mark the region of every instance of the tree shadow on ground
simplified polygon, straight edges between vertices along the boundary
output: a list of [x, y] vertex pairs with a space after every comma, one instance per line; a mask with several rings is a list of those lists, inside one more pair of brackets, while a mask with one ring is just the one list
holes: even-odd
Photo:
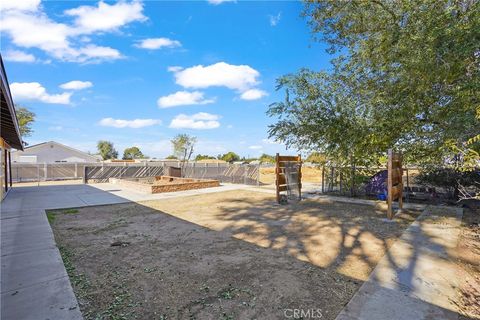
[[[354, 294], [387, 250], [419, 213], [405, 213], [396, 217], [395, 223], [384, 220], [385, 212], [377, 208], [341, 203], [325, 200], [309, 200], [284, 206], [277, 205], [271, 195], [242, 191], [227, 192], [148, 202], [84, 208], [77, 215], [64, 215], [55, 222], [54, 228], [57, 242], [75, 252], [74, 263], [80, 272], [86, 274], [95, 286], [89, 302], [101, 309], [109, 308], [108, 302], [113, 295], [124, 289], [145, 301], [145, 305], [131, 307], [144, 318], [164, 313], [179, 318], [187, 318], [193, 315], [199, 318], [212, 318], [232, 314], [239, 318], [249, 317], [278, 319], [286, 308], [321, 308], [325, 313], [324, 319], [333, 319]], [[112, 248], [109, 242], [118, 238], [131, 243], [124, 247]], [[397, 263], [394, 257], [388, 257], [393, 267]], [[415, 260], [406, 267], [415, 270]], [[245, 304], [251, 309], [241, 309], [238, 304]]]

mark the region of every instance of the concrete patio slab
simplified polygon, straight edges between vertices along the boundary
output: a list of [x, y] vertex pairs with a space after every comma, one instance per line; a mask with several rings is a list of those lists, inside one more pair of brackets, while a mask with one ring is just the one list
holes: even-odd
[[[2, 244], [1, 257], [5, 256], [10, 255], [17, 253], [22, 253], [30, 251], [36, 251], [44, 249], [52, 249], [56, 248], [56, 244], [53, 235], [37, 232], [26, 238], [22, 237], [18, 235], [4, 236], [3, 233], [1, 238]], [[37, 240], [35, 242], [31, 242], [31, 238], [35, 238]]]
[[59, 279], [33, 285], [27, 288], [17, 290], [1, 294], [2, 307], [1, 310], [1, 319], [9, 320], [18, 319], [29, 320], [48, 319], [53, 320], [58, 319], [79, 320], [83, 319], [69, 281], [68, 277], [64, 277]]
[[63, 263], [57, 248], [51, 249], [31, 250], [31, 251], [2, 256], [1, 269], [2, 273], [1, 284], [1, 293], [13, 291], [41, 283], [67, 276]]

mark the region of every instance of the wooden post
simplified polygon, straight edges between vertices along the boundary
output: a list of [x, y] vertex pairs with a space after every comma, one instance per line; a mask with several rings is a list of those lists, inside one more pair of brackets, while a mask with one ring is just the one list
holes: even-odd
[[388, 207], [387, 211], [387, 215], [389, 219], [393, 219], [394, 215], [393, 210], [393, 201], [398, 200], [400, 209], [404, 208], [403, 207], [403, 173], [402, 162], [403, 158], [401, 154], [393, 152], [390, 148], [388, 151], [388, 157], [387, 168], [388, 172], [387, 177], [387, 203]]

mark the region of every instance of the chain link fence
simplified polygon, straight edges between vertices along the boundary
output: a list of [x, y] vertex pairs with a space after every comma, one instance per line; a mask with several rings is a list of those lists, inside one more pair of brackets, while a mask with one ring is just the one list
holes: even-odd
[[[153, 162], [131, 163], [126, 162], [110, 163], [66, 163], [44, 164], [12, 163], [12, 176], [13, 182], [37, 182], [82, 179], [84, 183], [107, 182], [109, 178], [135, 178], [168, 175], [168, 167], [181, 167], [180, 161], [151, 161]], [[202, 179], [213, 179], [225, 183], [230, 183], [254, 185], [259, 185], [259, 166], [244, 164], [240, 165], [225, 163], [215, 163], [191, 162], [184, 165], [184, 177]]]
[[[350, 197], [378, 198], [381, 199], [384, 194], [386, 197], [387, 187], [386, 183], [387, 175], [387, 170], [383, 167], [374, 167], [370, 168], [362, 167], [349, 167], [323, 166], [321, 169], [322, 175], [321, 192]], [[404, 195], [406, 201], [437, 203], [453, 200], [455, 197], [453, 187], [434, 185], [427, 183], [419, 177], [425, 173], [425, 169], [418, 167], [409, 167], [403, 169], [403, 175]]]

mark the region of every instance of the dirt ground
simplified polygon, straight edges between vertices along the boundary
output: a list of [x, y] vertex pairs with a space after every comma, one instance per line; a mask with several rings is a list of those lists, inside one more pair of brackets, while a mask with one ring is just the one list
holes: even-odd
[[464, 273], [463, 277], [465, 280], [464, 284], [459, 288], [459, 293], [461, 298], [458, 306], [462, 313], [461, 319], [480, 319], [480, 207], [478, 202], [471, 202], [464, 208], [464, 212], [459, 240], [456, 252], [458, 256], [458, 263]]
[[385, 211], [373, 207], [320, 200], [305, 200], [299, 203], [279, 206], [270, 194], [248, 191], [231, 191], [157, 201], [94, 207], [50, 212], [49, 219], [85, 319], [283, 319], [293, 309], [321, 313], [323, 319], [333, 319], [348, 302], [386, 251], [417, 216], [417, 212], [406, 212], [391, 222], [385, 221]]
[[[305, 182], [317, 183], [321, 183], [322, 179], [322, 172], [321, 168], [309, 167], [302, 167], [302, 181]], [[259, 176], [260, 183], [267, 184], [275, 184], [275, 167], [270, 167], [268, 168], [260, 168], [260, 178]]]

